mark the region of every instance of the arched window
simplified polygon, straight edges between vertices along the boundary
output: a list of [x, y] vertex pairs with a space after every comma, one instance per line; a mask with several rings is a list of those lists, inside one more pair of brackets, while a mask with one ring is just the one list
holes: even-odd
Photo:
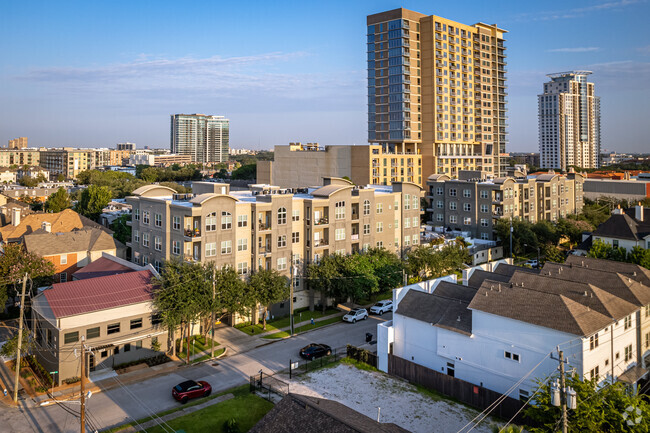
[[277, 216], [277, 220], [278, 224], [286, 224], [287, 220], [287, 212], [286, 208], [282, 207], [278, 209]]
[[214, 212], [207, 215], [205, 221], [206, 221], [205, 226], [206, 227], [206, 231], [215, 231], [216, 229], [217, 218], [216, 217], [216, 212]]
[[363, 204], [363, 215], [365, 216], [370, 215], [370, 202], [369, 200], [365, 200]]

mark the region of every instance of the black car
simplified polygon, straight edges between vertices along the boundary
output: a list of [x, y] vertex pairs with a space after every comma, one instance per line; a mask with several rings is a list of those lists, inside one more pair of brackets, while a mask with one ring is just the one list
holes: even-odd
[[312, 343], [305, 347], [300, 350], [300, 356], [308, 360], [310, 360], [324, 356], [331, 355], [331, 347], [327, 345], [323, 344]]

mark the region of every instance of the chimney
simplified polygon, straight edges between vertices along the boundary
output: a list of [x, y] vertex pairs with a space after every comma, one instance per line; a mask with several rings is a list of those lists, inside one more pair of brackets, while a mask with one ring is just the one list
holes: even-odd
[[44, 221], [42, 224], [42, 229], [47, 232], [50, 233], [51, 233], [51, 223]]
[[21, 209], [16, 207], [12, 209], [12, 226], [17, 226], [20, 224], [21, 220]]
[[644, 220], [644, 214], [643, 216], [644, 210], [643, 205], [639, 202], [637, 206], [635, 206], [635, 216], [634, 214], [635, 219], [641, 222]]

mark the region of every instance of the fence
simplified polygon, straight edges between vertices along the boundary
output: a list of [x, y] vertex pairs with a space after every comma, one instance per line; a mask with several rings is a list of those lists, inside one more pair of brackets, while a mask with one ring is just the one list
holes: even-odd
[[290, 360], [289, 372], [290, 378], [295, 374], [299, 375], [313, 370], [317, 368], [321, 368], [338, 361], [347, 356], [347, 348], [333, 348], [330, 355], [323, 356], [312, 360], [296, 359]]
[[[391, 354], [388, 354], [388, 373], [407, 380], [412, 383], [420, 385], [437, 391], [447, 396], [452, 397], [464, 403], [480, 409], [485, 409], [503, 395], [494, 391], [436, 371], [404, 359]], [[502, 418], [509, 419], [520, 409], [523, 403], [510, 397], [506, 397], [502, 402], [497, 405], [492, 414]]]
[[360, 362], [365, 363], [373, 367], [377, 368], [378, 360], [377, 355], [367, 350], [358, 348], [354, 346], [348, 345], [346, 349], [347, 356]]
[[259, 391], [262, 395], [266, 395], [267, 400], [271, 400], [271, 393], [275, 394], [281, 397], [283, 397], [289, 393], [289, 384], [271, 375], [261, 372], [260, 373], [249, 378], [250, 384], [250, 392], [254, 392]]

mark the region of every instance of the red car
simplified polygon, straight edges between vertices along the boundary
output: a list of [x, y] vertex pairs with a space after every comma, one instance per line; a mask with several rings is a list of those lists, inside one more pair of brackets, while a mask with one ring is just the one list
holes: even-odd
[[184, 404], [191, 398], [206, 397], [211, 394], [211, 385], [204, 381], [197, 381], [189, 380], [176, 385], [172, 390], [172, 396], [178, 401]]

